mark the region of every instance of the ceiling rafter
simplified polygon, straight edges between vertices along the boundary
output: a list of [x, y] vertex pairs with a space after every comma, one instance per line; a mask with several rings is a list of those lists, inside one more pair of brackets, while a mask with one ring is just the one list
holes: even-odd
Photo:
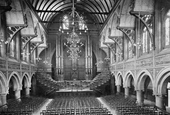
[[[88, 17], [91, 17], [87, 19], [91, 19], [96, 23], [102, 24], [106, 21], [110, 14], [117, 1], [120, 1], [118, 0], [78, 0], [80, 1], [75, 0], [75, 5], [77, 13], [78, 12], [82, 15], [88, 15]], [[42, 21], [50, 22], [54, 17], [68, 12], [72, 7], [72, 0], [28, 0], [34, 9], [33, 10], [37, 13], [40, 18], [41, 22]]]
[[[94, 10], [93, 11], [93, 12], [97, 12], [98, 11], [99, 13], [99, 10], [96, 11], [96, 9], [94, 9], [94, 7], [86, 1], [86, 2], [83, 1], [83, 5], [84, 5], [87, 7], [91, 6], [89, 7]], [[98, 17], [98, 18], [99, 22], [103, 22], [102, 19], [102, 17], [100, 15], [98, 16], [95, 14], [93, 14], [97, 17]], [[88, 5], [86, 6], [85, 4], [86, 4]], [[92, 11], [93, 10], [91, 10], [91, 11]]]
[[[104, 3], [101, 0], [99, 0], [99, 2], [95, 0], [97, 4], [99, 5], [101, 10], [102, 10], [102, 12], [104, 12], [108, 10], [105, 8]], [[102, 15], [106, 19], [107, 16], [104, 15]], [[100, 3], [99, 2], [100, 2]], [[101, 3], [101, 4], [100, 4]]]
[[[52, 10], [54, 11], [50, 10], [36, 10], [36, 12], [45, 12], [58, 13], [66, 13], [66, 11], [60, 11], [62, 10], [58, 11]], [[83, 10], [85, 11], [81, 11], [79, 10], [80, 13], [84, 13], [95, 14], [103, 14], [108, 15], [110, 13], [108, 12], [90, 12]]]
[[[99, 13], [100, 12], [101, 12], [99, 8], [98, 10], [98, 7], [91, 1], [87, 1], [93, 4]], [[104, 22], [104, 17], [102, 15], [98, 15], [102, 18], [102, 22]], [[96, 4], [98, 4], [97, 2]]]

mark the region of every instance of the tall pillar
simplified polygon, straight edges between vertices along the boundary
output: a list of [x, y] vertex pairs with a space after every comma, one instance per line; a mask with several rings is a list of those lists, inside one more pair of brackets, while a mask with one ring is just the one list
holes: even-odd
[[111, 76], [111, 94], [114, 95], [115, 93], [115, 81]]
[[170, 89], [168, 89], [168, 107], [170, 107]]
[[7, 99], [6, 101], [7, 94], [0, 94], [0, 106], [6, 105], [7, 103]]
[[30, 87], [26, 87], [25, 90], [25, 96], [28, 97], [30, 96]]
[[125, 87], [125, 97], [126, 99], [129, 95], [129, 87]]
[[137, 100], [137, 105], [142, 106], [143, 106], [144, 102], [144, 95], [142, 90], [137, 90], [136, 93], [137, 98], [136, 96]]
[[7, 107], [7, 101], [6, 97], [7, 99], [7, 94], [3, 93], [5, 94], [0, 94], [0, 107], [1, 105], [0, 111], [2, 111], [6, 109]]
[[121, 91], [121, 86], [119, 85], [115, 86], [117, 87], [117, 93], [118, 95]]
[[18, 99], [16, 100], [21, 101], [20, 97], [21, 99], [21, 90], [17, 89], [19, 90], [15, 90], [15, 99]]
[[5, 27], [6, 29], [5, 24], [4, 22], [7, 21], [3, 19], [4, 15], [1, 14], [2, 11], [0, 10], [0, 34], [1, 46], [0, 53], [1, 57], [4, 57], [6, 54], [6, 50], [5, 43], [2, 41], [5, 41]]
[[155, 96], [156, 102], [156, 106], [161, 109], [166, 110], [166, 107], [164, 101], [164, 96], [162, 95], [157, 95]]

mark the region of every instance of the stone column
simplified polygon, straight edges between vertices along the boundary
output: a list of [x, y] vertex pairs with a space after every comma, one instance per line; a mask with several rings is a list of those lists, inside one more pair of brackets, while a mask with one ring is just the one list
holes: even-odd
[[1, 105], [0, 111], [6, 110], [7, 106], [7, 101], [6, 97], [7, 99], [7, 94], [5, 92], [4, 94], [0, 94], [0, 107]]
[[25, 90], [25, 95], [26, 97], [30, 97], [30, 87], [26, 87]]
[[111, 76], [111, 94], [114, 95], [115, 93], [115, 81]]
[[0, 106], [6, 105], [8, 103], [6, 102], [7, 100], [6, 101], [7, 94], [0, 94]]
[[157, 95], [155, 96], [156, 102], [156, 106], [161, 109], [166, 110], [166, 107], [164, 103], [164, 96], [162, 95]]
[[119, 85], [115, 86], [117, 87], [117, 93], [118, 95], [121, 91], [121, 86]]
[[137, 90], [136, 93], [137, 98], [136, 96], [137, 100], [137, 105], [142, 106], [143, 106], [144, 102], [144, 98], [143, 91], [141, 90]]
[[20, 97], [21, 99], [21, 90], [15, 90], [15, 99], [18, 99], [16, 100], [21, 101]]
[[170, 107], [170, 89], [168, 89], [168, 107]]
[[125, 97], [126, 99], [129, 95], [129, 87], [125, 87], [124, 90], [125, 88]]

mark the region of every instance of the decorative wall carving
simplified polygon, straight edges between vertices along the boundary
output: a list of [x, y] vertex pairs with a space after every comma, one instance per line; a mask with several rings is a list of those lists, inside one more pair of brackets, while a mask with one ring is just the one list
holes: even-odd
[[29, 65], [22, 64], [22, 70], [25, 71], [29, 71]]
[[147, 59], [137, 60], [136, 62], [136, 66], [137, 68], [148, 67], [152, 67], [153, 65], [153, 63], [152, 58], [145, 58]]
[[134, 61], [130, 62], [126, 62], [124, 65], [124, 68], [130, 70], [130, 69], [134, 69], [135, 68], [134, 65]]
[[158, 68], [155, 68], [155, 78], [157, 76], [159, 72], [164, 68], [162, 67]]
[[169, 64], [170, 62], [170, 54], [165, 54], [167, 55], [163, 55], [156, 57], [155, 58], [155, 63], [156, 65]]
[[116, 66], [116, 70], [124, 69], [123, 68], [123, 64], [117, 64]]
[[143, 71], [141, 70], [143, 69], [138, 69], [136, 70], [136, 74], [137, 76], [135, 77], [138, 77], [139, 72]]
[[132, 74], [133, 72], [134, 77], [136, 77], [135, 70], [131, 70]]
[[31, 66], [31, 71], [37, 71], [37, 67], [35, 66]]
[[6, 69], [6, 61], [1, 59], [0, 60], [0, 69]]
[[146, 69], [151, 73], [149, 74], [153, 75], [153, 69]]
[[20, 63], [12, 62], [8, 62], [8, 69], [16, 70], [20, 70]]
[[5, 77], [7, 75], [6, 71], [1, 71], [4, 75]]
[[115, 65], [111, 65], [110, 68], [111, 71], [115, 70]]
[[8, 78], [9, 78], [11, 74], [13, 71], [8, 71]]

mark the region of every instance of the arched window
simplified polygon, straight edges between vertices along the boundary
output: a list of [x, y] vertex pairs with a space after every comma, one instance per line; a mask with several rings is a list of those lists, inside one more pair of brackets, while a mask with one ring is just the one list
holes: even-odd
[[[150, 37], [151, 37], [149, 34], [149, 33], [146, 27], [143, 28], [142, 39], [142, 52], [145, 53], [150, 53], [148, 52], [152, 51], [152, 42]], [[152, 23], [149, 28], [149, 30], [151, 33], [152, 35]]]
[[142, 41], [142, 49], [143, 53], [147, 53], [147, 48], [148, 50], [147, 44], [148, 44], [147, 40], [148, 36], [147, 38], [148, 33], [146, 28], [145, 26], [143, 30]]
[[[16, 56], [16, 42], [15, 38], [13, 38], [10, 43], [10, 52], [9, 50], [10, 57], [11, 57], [15, 58]], [[15, 36], [14, 35], [14, 37], [15, 37]]]
[[122, 38], [118, 38], [118, 41], [117, 41], [119, 45], [116, 46], [116, 51], [117, 61], [119, 62], [123, 60], [123, 55], [122, 51], [123, 47], [123, 39]]
[[169, 46], [170, 44], [170, 9], [166, 15], [165, 24], [165, 46]]
[[63, 29], [68, 30], [69, 28], [69, 19], [67, 15], [64, 15], [63, 20], [63, 25], [62, 23]]
[[129, 40], [128, 42], [128, 58], [132, 58], [133, 56], [132, 47], [133, 47], [131, 42]]

